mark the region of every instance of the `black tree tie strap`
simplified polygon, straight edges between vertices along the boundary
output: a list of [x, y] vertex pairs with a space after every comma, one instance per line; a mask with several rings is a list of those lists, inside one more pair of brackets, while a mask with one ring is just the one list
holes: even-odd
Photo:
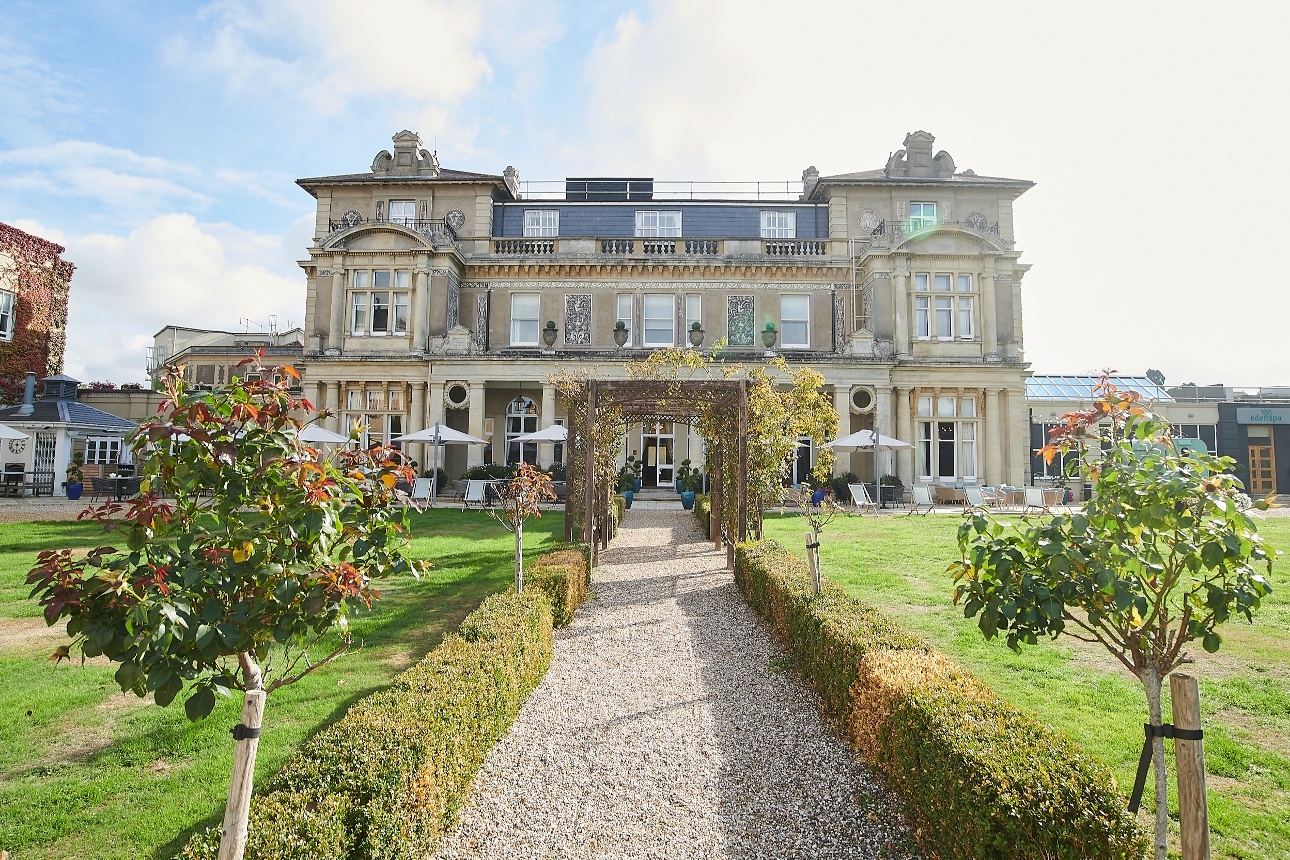
[[1152, 755], [1152, 741], [1154, 737], [1162, 737], [1197, 741], [1203, 739], [1203, 729], [1178, 729], [1171, 724], [1155, 725], [1144, 723], [1145, 737], [1134, 784], [1128, 807], [1130, 812], [1136, 814], [1139, 808]]
[[261, 728], [251, 728], [239, 723], [230, 730], [235, 741], [239, 741], [259, 738], [261, 733]]
[[814, 543], [810, 543], [806, 544], [806, 548], [811, 549], [816, 549], [820, 547], [819, 541]]

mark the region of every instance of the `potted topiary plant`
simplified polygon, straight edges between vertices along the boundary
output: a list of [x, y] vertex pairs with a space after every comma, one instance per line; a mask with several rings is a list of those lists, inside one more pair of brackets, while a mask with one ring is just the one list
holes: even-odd
[[688, 458], [683, 460], [677, 469], [674, 484], [678, 495], [684, 491], [684, 480], [692, 470], [691, 463], [693, 462]]
[[71, 461], [67, 467], [66, 476], [66, 495], [69, 500], [79, 500], [83, 492], [83, 454], [79, 451], [73, 453]]
[[681, 499], [684, 510], [692, 510], [695, 503], [696, 492], [701, 485], [702, 475], [700, 470], [687, 468], [684, 477], [680, 480], [681, 490]]
[[643, 462], [633, 455], [629, 455], [627, 459], [626, 468], [630, 475], [632, 483], [631, 489], [636, 492], [640, 491], [642, 487], [642, 476]]
[[631, 508], [634, 496], [633, 479], [630, 472], [629, 467], [625, 465], [619, 469], [616, 485], [617, 492], [623, 495], [625, 499], [626, 507]]

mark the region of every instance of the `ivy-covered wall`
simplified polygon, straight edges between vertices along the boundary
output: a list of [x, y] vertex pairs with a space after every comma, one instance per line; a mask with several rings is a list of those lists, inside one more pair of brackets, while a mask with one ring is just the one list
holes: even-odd
[[0, 341], [0, 403], [13, 403], [20, 400], [25, 372], [32, 371], [40, 377], [62, 373], [65, 345], [70, 280], [76, 266], [60, 257], [66, 248], [0, 222], [0, 286], [16, 293], [14, 334], [12, 341]]

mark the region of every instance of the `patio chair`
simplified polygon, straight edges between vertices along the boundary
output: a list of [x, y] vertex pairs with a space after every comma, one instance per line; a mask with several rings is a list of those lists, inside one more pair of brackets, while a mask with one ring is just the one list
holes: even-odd
[[430, 499], [431, 485], [431, 478], [419, 477], [421, 478], [415, 478], [411, 494], [412, 501], [427, 501]]
[[0, 496], [21, 496], [24, 488], [25, 466], [21, 463], [6, 463], [4, 467], [3, 475], [0, 479]]
[[114, 493], [112, 481], [103, 477], [90, 477], [91, 491], [91, 501], [97, 501], [99, 497], [112, 498]]
[[1041, 512], [1047, 514], [1051, 513], [1042, 487], [1025, 487], [1024, 492], [1025, 506], [1022, 513], [1029, 512], [1032, 508], [1036, 508]]
[[912, 497], [912, 506], [910, 510], [906, 515], [909, 516], [921, 511], [924, 516], [931, 512], [936, 507], [932, 497], [932, 491], [930, 486], [925, 484], [915, 484], [911, 487]]
[[848, 484], [852, 501], [852, 512], [859, 511], [866, 509], [876, 512], [878, 507], [868, 494], [867, 489], [863, 483], [856, 484]]
[[993, 496], [987, 498], [983, 488], [977, 485], [967, 484], [964, 489], [968, 505], [974, 508], [986, 508], [992, 506], [993, 502]]
[[482, 510], [485, 505], [485, 489], [488, 482], [481, 480], [468, 480], [462, 502], [462, 511], [472, 504], [478, 504]]

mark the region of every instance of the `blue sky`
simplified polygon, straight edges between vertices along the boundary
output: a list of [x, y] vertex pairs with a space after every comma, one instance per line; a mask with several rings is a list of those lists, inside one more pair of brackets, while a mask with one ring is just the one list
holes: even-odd
[[238, 329], [240, 320], [303, 320], [304, 280], [298, 267], [311, 233], [311, 198], [292, 183], [297, 177], [361, 171], [399, 128], [418, 130], [449, 168], [496, 172], [513, 163], [527, 180], [602, 173], [677, 179], [793, 180], [811, 163], [826, 174], [879, 167], [910, 130], [926, 128], [963, 168], [1038, 182], [1017, 204], [1018, 245], [1034, 268], [1024, 281], [1027, 356], [1038, 372], [1163, 369], [1170, 381], [1290, 384], [1290, 355], [1278, 348], [1290, 303], [1282, 259], [1290, 184], [1279, 153], [1287, 128], [1287, 65], [1279, 60], [1288, 15], [1280, 4], [1251, 2], [1226, 10], [1207, 3], [889, 3], [642, 0], [632, 3], [279, 0], [275, 2], [7, 2], [0, 10], [0, 219], [64, 244], [75, 263], [67, 371], [85, 380], [142, 381], [145, 346], [165, 323]]

